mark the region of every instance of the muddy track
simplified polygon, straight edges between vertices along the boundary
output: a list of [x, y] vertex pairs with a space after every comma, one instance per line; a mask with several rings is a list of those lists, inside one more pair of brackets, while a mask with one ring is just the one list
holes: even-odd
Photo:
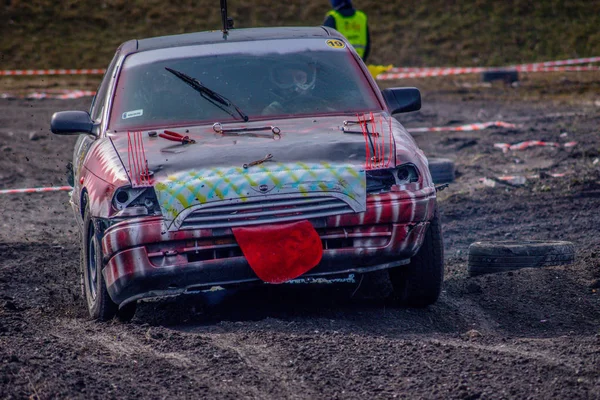
[[[446, 252], [446, 276], [442, 296], [436, 305], [422, 310], [390, 308], [384, 301], [350, 285], [341, 287], [252, 289], [224, 294], [222, 298], [192, 296], [142, 304], [132, 324], [91, 322], [87, 317], [79, 289], [78, 236], [65, 193], [1, 196], [0, 201], [0, 398], [203, 398], [506, 398], [600, 398], [600, 212], [600, 162], [600, 108], [567, 108], [544, 104], [461, 101], [460, 96], [426, 95], [423, 111], [400, 117], [405, 126], [433, 126], [499, 119], [520, 124], [519, 128], [466, 132], [420, 134], [415, 137], [428, 154], [456, 159], [458, 181], [440, 194]], [[72, 155], [73, 138], [51, 136], [47, 130], [51, 112], [63, 109], [87, 109], [88, 101], [0, 101], [0, 188], [63, 185], [64, 166]], [[577, 260], [573, 265], [519, 271], [469, 278], [466, 273], [467, 247], [474, 240], [565, 239], [576, 244]], [[567, 172], [566, 177], [529, 180], [523, 187], [481, 185], [480, 177], [541, 173]], [[579, 142], [574, 148], [538, 148], [506, 153], [492, 147], [497, 142], [514, 143], [529, 139]], [[34, 131], [39, 139], [29, 140]]]

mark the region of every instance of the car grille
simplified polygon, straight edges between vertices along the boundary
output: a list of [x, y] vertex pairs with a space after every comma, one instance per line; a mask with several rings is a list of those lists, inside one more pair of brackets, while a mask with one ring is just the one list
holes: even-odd
[[350, 206], [342, 200], [334, 197], [312, 196], [314, 197], [287, 197], [279, 199], [250, 199], [243, 203], [234, 204], [222, 202], [215, 205], [207, 206], [195, 211], [185, 218], [179, 229], [200, 229], [234, 227], [292, 221], [330, 216], [354, 212]]
[[[226, 236], [191, 240], [169, 242], [165, 251], [165, 243], [152, 244], [147, 246], [148, 257], [155, 267], [163, 267], [177, 265], [182, 265], [193, 262], [217, 260], [244, 256], [233, 235]], [[368, 248], [382, 248], [389, 245], [392, 235], [392, 225], [387, 224], [383, 225], [361, 226], [339, 228], [320, 228], [316, 230], [321, 239], [324, 251], [333, 250]]]

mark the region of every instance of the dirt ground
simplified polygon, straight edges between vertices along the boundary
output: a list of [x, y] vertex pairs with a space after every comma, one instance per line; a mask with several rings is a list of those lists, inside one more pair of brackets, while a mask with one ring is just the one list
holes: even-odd
[[[381, 298], [367, 298], [353, 286], [314, 288], [271, 287], [223, 294], [222, 298], [191, 296], [141, 304], [131, 324], [90, 322], [80, 293], [78, 269], [79, 243], [66, 192], [0, 196], [0, 398], [315, 398], [533, 398], [600, 398], [600, 97], [581, 100], [574, 93], [570, 102], [524, 100], [523, 89], [490, 87], [437, 89], [425, 90], [422, 111], [398, 117], [408, 127], [455, 125], [496, 120], [519, 124], [516, 129], [494, 128], [479, 132], [425, 133], [414, 135], [428, 155], [456, 159], [458, 180], [440, 194], [446, 257], [446, 276], [440, 301], [427, 309], [400, 309], [388, 307]], [[73, 100], [0, 100], [0, 189], [64, 184], [65, 165], [70, 159], [75, 138], [52, 136], [48, 130], [51, 113], [62, 109], [88, 109], [89, 99]], [[468, 244], [481, 239], [499, 240], [518, 239], [567, 240], [575, 243], [578, 258], [573, 265], [516, 271], [470, 278], [466, 274]], [[492, 145], [499, 142], [516, 143], [530, 138], [564, 143], [577, 140], [575, 147], [542, 147], [504, 153]], [[523, 187], [482, 185], [480, 177], [542, 174], [542, 179], [530, 179]], [[567, 173], [561, 178], [544, 177], [546, 173]]]

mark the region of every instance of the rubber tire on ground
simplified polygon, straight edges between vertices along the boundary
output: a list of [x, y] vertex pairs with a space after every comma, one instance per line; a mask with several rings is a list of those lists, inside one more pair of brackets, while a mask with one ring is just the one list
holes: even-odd
[[502, 272], [524, 268], [549, 266], [571, 264], [575, 259], [575, 250], [572, 242], [560, 241], [502, 241], [494, 242], [491, 241], [487, 242], [475, 242], [470, 245], [468, 253], [468, 272], [469, 276], [475, 276], [483, 274]]
[[486, 71], [482, 73], [482, 82], [489, 82], [496, 81], [500, 80], [508, 84], [519, 81], [518, 71], [513, 69], [514, 70], [500, 70]]
[[[107, 291], [106, 284], [102, 275], [102, 247], [100, 241], [97, 236], [95, 227], [90, 214], [89, 206], [89, 202], [86, 197], [85, 201], [84, 222], [81, 247], [81, 260], [82, 264], [85, 299], [90, 317], [96, 320], [106, 321], [112, 319], [117, 312], [117, 306], [111, 299]], [[93, 245], [95, 249], [95, 261], [97, 266], [95, 287], [96, 291], [96, 298], [93, 298], [90, 288], [89, 270], [88, 266], [89, 242], [93, 235]]]
[[392, 298], [397, 304], [415, 307], [425, 307], [436, 302], [440, 294], [444, 272], [443, 239], [440, 218], [437, 209], [428, 228], [423, 243], [417, 254], [413, 257], [408, 265], [396, 267], [389, 270], [390, 279], [394, 289]]
[[428, 158], [429, 165], [429, 169], [434, 183], [450, 183], [454, 181], [455, 177], [455, 164], [452, 160], [448, 159], [440, 158]]

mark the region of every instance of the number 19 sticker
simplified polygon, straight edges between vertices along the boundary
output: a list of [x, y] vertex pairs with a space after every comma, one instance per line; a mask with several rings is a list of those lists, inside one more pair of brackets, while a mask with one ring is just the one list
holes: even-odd
[[326, 41], [326, 44], [331, 47], [334, 48], [338, 49], [342, 49], [346, 47], [345, 43], [343, 42], [344, 41], [331, 39]]

